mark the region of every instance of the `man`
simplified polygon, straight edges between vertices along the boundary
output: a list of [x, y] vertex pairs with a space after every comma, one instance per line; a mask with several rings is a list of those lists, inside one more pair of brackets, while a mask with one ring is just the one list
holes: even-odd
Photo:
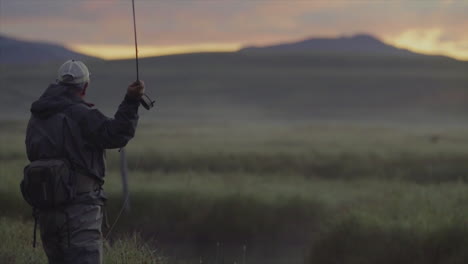
[[40, 160], [57, 159], [67, 160], [70, 165], [70, 169], [75, 175], [76, 195], [71, 202], [60, 207], [49, 210], [39, 210], [38, 214], [39, 226], [44, 249], [50, 263], [102, 263], [102, 237], [101, 226], [103, 218], [102, 206], [106, 200], [102, 190], [105, 172], [105, 149], [123, 148], [134, 135], [137, 124], [140, 101], [145, 89], [144, 83], [140, 81], [135, 82], [128, 86], [126, 95], [115, 114], [114, 118], [108, 118], [84, 100], [90, 82], [88, 69], [83, 62], [72, 60], [68, 60], [58, 69], [58, 79], [56, 84], [51, 84], [38, 100], [33, 103], [31, 109], [32, 114], [27, 128], [26, 143], [28, 159], [32, 162]]

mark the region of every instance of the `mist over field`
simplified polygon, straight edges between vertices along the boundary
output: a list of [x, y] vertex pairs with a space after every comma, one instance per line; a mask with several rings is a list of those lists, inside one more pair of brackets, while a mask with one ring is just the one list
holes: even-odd
[[[468, 76], [468, 62], [455, 60], [447, 57], [421, 55], [393, 48], [370, 36], [360, 35], [355, 37], [324, 40], [317, 39], [285, 45], [260, 48], [248, 48], [232, 53], [204, 53], [145, 58], [140, 61], [140, 77], [148, 83], [148, 93], [157, 99], [157, 112], [148, 113], [142, 111], [145, 120], [216, 121], [286, 122], [293, 121], [309, 122], [318, 121], [369, 121], [381, 123], [422, 123], [430, 124], [449, 123], [453, 125], [461, 124], [466, 118], [468, 99], [467, 90]], [[23, 119], [27, 116], [30, 103], [42, 93], [49, 83], [55, 82], [57, 69], [63, 61], [53, 63], [26, 65], [2, 64], [0, 107], [7, 110], [0, 114], [5, 119]], [[91, 72], [91, 82], [87, 99], [110, 116], [123, 97], [127, 85], [135, 79], [135, 62], [131, 60], [113, 61], [89, 60], [88, 65]], [[353, 45], [362, 49], [350, 49]]]
[[[126, 146], [129, 172], [130, 212], [124, 214], [107, 240], [106, 259], [109, 263], [264, 263], [272, 264], [317, 263], [369, 264], [374, 263], [468, 263], [468, 230], [466, 205], [468, 201], [468, 62], [440, 56], [427, 56], [397, 49], [366, 35], [332, 40], [313, 40], [261, 48], [252, 47], [230, 53], [198, 53], [140, 59], [140, 76], [147, 84], [146, 92], [156, 99], [156, 108], [150, 111], [140, 109], [141, 118], [136, 137]], [[21, 198], [19, 184], [26, 161], [24, 134], [31, 104], [56, 77], [55, 73], [62, 61], [34, 64], [21, 62], [0, 64], [0, 176], [4, 184], [0, 185], [0, 239], [15, 236], [10, 246], [0, 246], [0, 263], [46, 263], [43, 251], [29, 249], [32, 236], [31, 210]], [[112, 115], [124, 95], [126, 86], [135, 79], [134, 60], [107, 61], [92, 59], [86, 62], [91, 72], [91, 82], [87, 99], [108, 115]], [[111, 150], [107, 152], [108, 166], [105, 188], [109, 198], [107, 206], [111, 222], [116, 218], [122, 204], [118, 150]], [[368, 45], [366, 49], [340, 50], [344, 42], [346, 47]]]

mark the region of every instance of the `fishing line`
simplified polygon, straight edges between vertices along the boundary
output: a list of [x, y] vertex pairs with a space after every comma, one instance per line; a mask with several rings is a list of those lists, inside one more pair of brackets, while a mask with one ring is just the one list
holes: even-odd
[[110, 227], [105, 236], [104, 239], [107, 240], [122, 215], [124, 211], [129, 210], [129, 200], [130, 196], [128, 190], [128, 186], [124, 186], [128, 184], [127, 177], [127, 168], [125, 150], [123, 147], [121, 150], [120, 148], [120, 155], [122, 179], [123, 189], [124, 200], [122, 205], [118, 213], [116, 218]]
[[[122, 205], [116, 218], [110, 227], [106, 235], [105, 236], [105, 240], [107, 240], [122, 215], [124, 211], [129, 210], [129, 197], [130, 197], [127, 184], [128, 184], [127, 177], [128, 179], [128, 166], [124, 148], [120, 148], [120, 158], [122, 179], [124, 200]], [[136, 26], [136, 22], [135, 7], [134, 0], [132, 0], [133, 27], [134, 31], [135, 54], [136, 72], [137, 81], [139, 82], [139, 68], [138, 47]], [[148, 110], [154, 106], [154, 101], [149, 98], [145, 93], [140, 100], [141, 104]]]
[[125, 199], [123, 204], [115, 220], [109, 229], [104, 239], [107, 240], [108, 240], [108, 238], [112, 232], [117, 223], [124, 211], [126, 207], [129, 200], [129, 196], [128, 195]]

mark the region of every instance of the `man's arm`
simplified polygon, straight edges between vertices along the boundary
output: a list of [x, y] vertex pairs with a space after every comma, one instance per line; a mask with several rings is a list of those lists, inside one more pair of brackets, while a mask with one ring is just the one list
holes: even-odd
[[140, 103], [140, 98], [144, 91], [144, 82], [136, 82], [128, 87], [127, 95], [119, 107], [113, 118], [109, 118], [96, 109], [91, 110], [87, 113], [82, 121], [82, 127], [85, 137], [96, 145], [106, 149], [124, 147], [134, 136], [139, 116], [138, 115], [138, 110]]

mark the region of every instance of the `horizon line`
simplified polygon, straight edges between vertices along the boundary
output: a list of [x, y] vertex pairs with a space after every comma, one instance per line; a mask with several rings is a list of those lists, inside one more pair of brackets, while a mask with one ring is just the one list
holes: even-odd
[[[162, 46], [158, 45], [144, 45], [138, 47], [138, 57], [142, 59], [147, 58], [176, 55], [202, 53], [221, 53], [225, 52], [230, 53], [238, 52], [242, 49], [250, 46], [237, 43], [227, 44], [223, 43], [219, 44], [213, 43], [203, 43], [205, 44], [181, 45], [166, 45]], [[72, 45], [65, 45], [63, 46], [75, 52], [105, 60], [111, 61], [116, 60], [123, 60], [135, 58], [135, 49], [134, 45], [112, 45], [99, 44], [95, 45], [85, 44], [74, 44]], [[436, 51], [432, 52], [426, 52], [406, 46], [395, 45], [390, 43], [393, 46], [397, 48], [407, 50], [414, 53], [423, 55], [448, 57], [455, 60], [468, 62], [468, 56], [461, 55], [457, 56], [450, 54]], [[389, 44], [389, 41], [384, 43]]]
[[[246, 44], [239, 42], [233, 42], [229, 43], [223, 42], [218, 43], [213, 42], [190, 44], [162, 45], [140, 45], [138, 48], [138, 56], [141, 58], [147, 58], [174, 55], [210, 52], [236, 52], [244, 48], [253, 46], [258, 47], [262, 47], [281, 44], [293, 43], [311, 39], [311, 37], [304, 37], [290, 41], [278, 41], [273, 43], [251, 44]], [[313, 38], [322, 38], [339, 39], [337, 38], [365, 35], [371, 36], [384, 43], [400, 49], [405, 49], [411, 52], [431, 56], [443, 56], [462, 61], [468, 61], [468, 50], [457, 50], [446, 47], [445, 51], [434, 46], [430, 47], [416, 43], [411, 38], [408, 38], [408, 34], [401, 38], [386, 37], [386, 38], [360, 32], [355, 34], [342, 34], [334, 36], [318, 36]], [[66, 44], [38, 41], [0, 34], [1, 36], [21, 41], [60, 45], [73, 51], [105, 60], [120, 60], [131, 59], [135, 57], [135, 46], [132, 44], [125, 45], [117, 44]]]

